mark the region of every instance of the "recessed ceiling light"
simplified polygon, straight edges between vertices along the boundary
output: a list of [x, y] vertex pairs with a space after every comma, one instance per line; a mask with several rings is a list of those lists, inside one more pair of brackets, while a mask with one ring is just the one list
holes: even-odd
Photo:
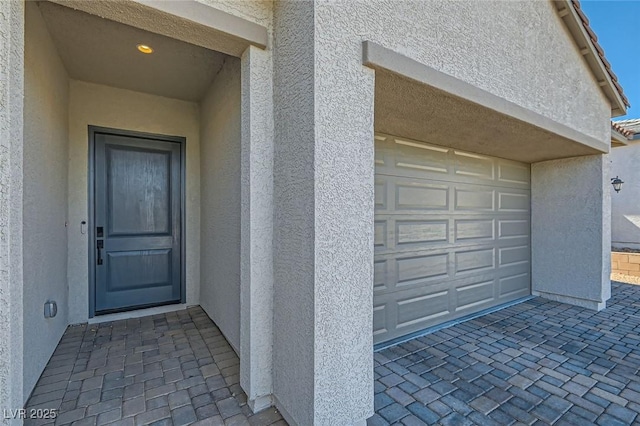
[[149, 54], [153, 53], [154, 49], [149, 46], [144, 44], [138, 44], [137, 47], [137, 49], [141, 52], [145, 54]]

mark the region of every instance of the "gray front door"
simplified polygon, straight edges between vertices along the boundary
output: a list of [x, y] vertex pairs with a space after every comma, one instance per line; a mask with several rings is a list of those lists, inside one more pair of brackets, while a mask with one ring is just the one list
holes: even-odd
[[180, 302], [182, 291], [181, 279], [182, 197], [181, 143], [169, 140], [116, 131], [112, 133], [97, 130], [92, 132], [94, 145], [94, 207], [93, 259], [95, 278], [95, 314]]

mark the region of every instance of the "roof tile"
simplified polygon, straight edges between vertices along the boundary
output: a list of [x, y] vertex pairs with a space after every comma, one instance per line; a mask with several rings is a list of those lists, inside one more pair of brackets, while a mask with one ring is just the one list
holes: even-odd
[[631, 119], [623, 120], [612, 122], [612, 128], [627, 137], [629, 137], [640, 133], [640, 118], [635, 119]]
[[579, 16], [585, 29], [589, 35], [594, 46], [598, 53], [598, 55], [611, 79], [615, 87], [626, 106], [630, 106], [629, 100], [624, 93], [623, 89], [619, 83], [616, 75], [613, 71], [610, 63], [606, 60], [603, 48], [599, 45], [597, 36], [591, 28], [589, 24], [589, 20], [581, 9], [580, 2], [579, 0], [572, 0], [571, 3]]

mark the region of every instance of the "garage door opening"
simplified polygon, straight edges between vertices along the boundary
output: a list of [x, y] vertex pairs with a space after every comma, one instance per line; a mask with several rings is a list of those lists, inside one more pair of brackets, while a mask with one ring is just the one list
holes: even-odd
[[531, 291], [530, 186], [530, 164], [472, 153], [385, 134], [377, 133], [375, 139], [375, 232], [374, 287], [374, 343], [379, 344], [530, 295]]

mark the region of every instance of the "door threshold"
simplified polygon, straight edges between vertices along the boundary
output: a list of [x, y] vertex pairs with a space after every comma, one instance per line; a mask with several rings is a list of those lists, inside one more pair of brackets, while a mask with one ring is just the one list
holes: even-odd
[[174, 304], [140, 309], [96, 316], [88, 319], [88, 324], [97, 324], [107, 322], [137, 318], [182, 310], [186, 309], [189, 306], [193, 306], [185, 303], [181, 303], [177, 304]]

